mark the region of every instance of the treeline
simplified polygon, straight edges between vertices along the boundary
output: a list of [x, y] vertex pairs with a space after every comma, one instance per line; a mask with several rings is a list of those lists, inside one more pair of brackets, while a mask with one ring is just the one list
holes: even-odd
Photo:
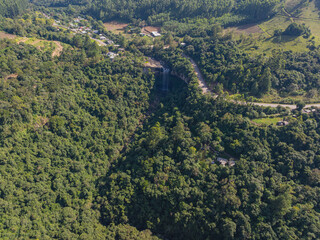
[[218, 18], [226, 15], [226, 18], [231, 19], [235, 23], [239, 20], [243, 21], [245, 19], [248, 21], [264, 19], [272, 14], [273, 10], [280, 2], [280, 0], [249, 0], [245, 1], [241, 0], [214, 0], [210, 1], [202, 0], [190, 0], [186, 1], [178, 0], [167, 0], [163, 1], [155, 0], [148, 1], [126, 0], [94, 0], [72, 1], [67, 1], [63, 0], [59, 1], [54, 1], [50, 0], [46, 1], [40, 1], [34, 0], [33, 2], [38, 5], [42, 5], [60, 7], [68, 7], [70, 3], [77, 6], [81, 6], [82, 12], [104, 21], [113, 20], [122, 20], [131, 21], [134, 19], [138, 19], [147, 20], [151, 23], [155, 19], [163, 18], [167, 20], [180, 20], [186, 18], [196, 18], [200, 17], [205, 18]]
[[0, 0], [0, 16], [9, 17], [14, 17], [20, 14], [26, 9], [28, 2], [28, 0]]
[[101, 0], [93, 0], [92, 5], [88, 12], [94, 16], [99, 16], [102, 20], [119, 19], [129, 20], [135, 18], [148, 19], [148, 17], [155, 17], [158, 15], [168, 14], [173, 19], [177, 19], [201, 17], [209, 18], [212, 17], [220, 17], [227, 13], [231, 13], [243, 15], [250, 19], [262, 19], [268, 16], [279, 2], [279, 0], [269, 0], [257, 1], [253, 0], [249, 1], [221, 0], [208, 1], [200, 0], [192, 0], [186, 1], [174, 0], [160, 1], [156, 0], [148, 1], [123, 1]]

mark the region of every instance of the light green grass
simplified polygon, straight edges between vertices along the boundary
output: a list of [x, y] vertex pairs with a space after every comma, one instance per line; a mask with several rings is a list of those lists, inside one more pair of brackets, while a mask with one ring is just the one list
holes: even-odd
[[274, 125], [278, 122], [283, 120], [284, 119], [280, 117], [277, 117], [273, 118], [265, 118], [253, 119], [252, 121], [260, 125]]
[[[305, 5], [299, 5], [302, 0], [288, 0], [285, 5], [290, 7], [286, 10], [282, 9], [278, 15], [267, 21], [260, 23], [259, 26], [263, 33], [257, 33], [253, 34], [249, 37], [241, 37], [245, 39], [240, 45], [248, 54], [255, 55], [264, 54], [268, 56], [272, 55], [272, 50], [277, 49], [285, 51], [300, 52], [310, 51], [308, 47], [314, 42], [316, 46], [320, 45], [320, 24], [319, 11], [315, 4], [315, 0], [309, 2]], [[278, 29], [284, 31], [293, 21], [300, 24], [304, 24], [310, 28], [312, 35], [309, 39], [306, 39], [301, 36], [300, 37], [280, 36], [274, 37], [274, 31]], [[285, 14], [286, 11], [289, 15]], [[238, 36], [239, 40], [240, 36]]]

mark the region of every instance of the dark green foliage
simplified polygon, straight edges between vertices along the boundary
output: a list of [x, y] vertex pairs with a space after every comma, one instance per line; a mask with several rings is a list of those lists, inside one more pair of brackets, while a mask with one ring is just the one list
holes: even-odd
[[[137, 57], [129, 56], [112, 62], [106, 59], [96, 64], [90, 64], [90, 59], [86, 58], [84, 64], [78, 61], [81, 51], [66, 50], [59, 59], [52, 60], [50, 54], [40, 52], [34, 47], [27, 45], [19, 45], [0, 40], [0, 85], [2, 106], [0, 112], [1, 125], [0, 130], [0, 206], [0, 239], [50, 239], [54, 238], [65, 239], [105, 239], [109, 230], [99, 223], [99, 206], [94, 202], [98, 192], [95, 189], [96, 181], [107, 173], [111, 162], [118, 157], [120, 152], [139, 124], [148, 106], [149, 93], [153, 85], [152, 75], [144, 74]], [[6, 80], [6, 76], [17, 73], [19, 77]], [[117, 231], [125, 238], [125, 234], [120, 226]]]
[[14, 17], [22, 13], [26, 8], [28, 1], [26, 0], [0, 0], [0, 16], [9, 17]]
[[185, 37], [185, 41], [188, 45], [186, 52], [193, 57], [198, 63], [209, 85], [214, 89], [216, 84], [222, 83], [224, 88], [233, 92], [245, 93], [260, 97], [274, 89], [284, 95], [296, 95], [302, 91], [311, 91], [316, 88], [320, 87], [318, 79], [320, 52], [318, 48], [313, 51], [303, 53], [299, 53], [276, 51], [269, 57], [261, 55], [253, 57], [247, 54], [238, 47], [238, 42], [227, 36], [222, 37], [217, 34], [218, 37], [191, 37]]
[[306, 34], [310, 35], [310, 29], [304, 25], [298, 24], [294, 22], [295, 23], [291, 23], [286, 29], [283, 33], [285, 35], [296, 36], [300, 36], [304, 34]]
[[[174, 47], [175, 36], [170, 34], [153, 42], [153, 48], [144, 47], [142, 41], [127, 41], [119, 35], [116, 39], [129, 49], [112, 61], [102, 55], [108, 49], [99, 47], [87, 37], [55, 31], [47, 24], [37, 24], [26, 15], [26, 23], [3, 20], [2, 27], [22, 35], [40, 36], [49, 39], [60, 40], [73, 46], [65, 48], [61, 56], [52, 58], [50, 52], [41, 52], [32, 46], [5, 41], [0, 42], [0, 239], [271, 239], [317, 239], [320, 235], [320, 173], [320, 113], [303, 114], [291, 119], [289, 126], [279, 127], [274, 126], [260, 127], [249, 120], [261, 116], [287, 113], [284, 109], [241, 105], [226, 101], [223, 94], [216, 98], [202, 95], [192, 65], [183, 54], [183, 50]], [[252, 58], [237, 49], [237, 43], [228, 35], [220, 36], [221, 28], [211, 20], [195, 20], [188, 23], [171, 21], [165, 26], [174, 30], [177, 25], [177, 35], [185, 36], [186, 52], [197, 60], [209, 84], [222, 94], [222, 86], [235, 92], [249, 92], [256, 95], [267, 93], [273, 88], [282, 91], [295, 91], [300, 88], [313, 90], [318, 87], [319, 51], [302, 54], [275, 52], [271, 58], [262, 57]], [[174, 74], [184, 80], [172, 77], [169, 92], [165, 94], [153, 89], [155, 80], [153, 74], [143, 71], [143, 59], [139, 47], [146, 54], [164, 61]], [[111, 15], [123, 17], [126, 13], [130, 19], [132, 1], [126, 7], [120, 6]], [[150, 19], [160, 24], [168, 19], [170, 12], [161, 13], [152, 13]], [[216, 161], [219, 156], [235, 159], [235, 166], [223, 166]], [[269, 9], [274, 2], [259, 1]], [[64, 5], [66, 1], [55, 1], [55, 6]], [[141, 6], [137, 4], [133, 11], [139, 13]], [[249, 6], [246, 11], [261, 13]], [[254, 1], [247, 1], [247, 5], [258, 6]], [[170, 48], [164, 49], [164, 43], [169, 44]], [[105, 5], [101, 12], [112, 6]]]
[[209, 18], [216, 17], [216, 18], [223, 17], [219, 20], [225, 24], [230, 22], [234, 23], [241, 22], [245, 20], [248, 21], [264, 19], [271, 15], [276, 5], [280, 3], [280, 0], [262, 0], [258, 1], [252, 0], [248, 1], [238, 0], [213, 0], [209, 1], [203, 0], [190, 0], [186, 1], [178, 0], [162, 0], [140, 1], [134, 0], [130, 1], [124, 0], [96, 0], [68, 1], [64, 0], [58, 1], [50, 0], [44, 1], [34, 0], [34, 4], [58, 7], [67, 7], [71, 4], [75, 5], [82, 10], [83, 13], [89, 14], [94, 17], [103, 20], [110, 20], [119, 19], [123, 20], [142, 19], [147, 20], [151, 23], [160, 24], [166, 22], [171, 19], [198, 18], [199, 17]]
[[[101, 184], [101, 207], [102, 219], [105, 224], [116, 223], [129, 223], [140, 229], [147, 228], [170, 239], [256, 239], [293, 237], [299, 239], [307, 239], [308, 235], [319, 236], [319, 205], [317, 200], [320, 192], [318, 187], [310, 187], [311, 182], [305, 178], [304, 172], [309, 170], [310, 178], [315, 180], [320, 162], [314, 157], [319, 154], [318, 147], [314, 148], [313, 144], [319, 145], [318, 141], [314, 141], [314, 135], [318, 139], [320, 133], [314, 121], [293, 120], [288, 127], [279, 128], [275, 127], [262, 128], [252, 125], [245, 116], [252, 110], [263, 111], [258, 108], [252, 109], [225, 102], [221, 99], [214, 100], [210, 98], [200, 97], [192, 86], [188, 90], [179, 85], [172, 94], [163, 99], [162, 103], [170, 103], [159, 109], [121, 159], [113, 167]], [[237, 159], [235, 167], [223, 167], [215, 160], [223, 148]], [[308, 230], [298, 226], [303, 222], [308, 226], [315, 225]], [[304, 200], [308, 195], [310, 200]]]

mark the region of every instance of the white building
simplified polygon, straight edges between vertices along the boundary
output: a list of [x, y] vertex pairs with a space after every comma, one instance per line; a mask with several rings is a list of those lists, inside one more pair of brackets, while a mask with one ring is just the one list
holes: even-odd
[[107, 55], [110, 59], [113, 59], [117, 56], [119, 55], [113, 52], [108, 52]]
[[156, 37], [160, 37], [161, 35], [161, 34], [155, 31], [151, 32], [152, 36]]

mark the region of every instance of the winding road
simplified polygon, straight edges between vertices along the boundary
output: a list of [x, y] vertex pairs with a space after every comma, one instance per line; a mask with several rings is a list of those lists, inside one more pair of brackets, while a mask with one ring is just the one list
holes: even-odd
[[[184, 54], [183, 55], [183, 56], [190, 60], [191, 63], [194, 69], [194, 71], [198, 79], [199, 86], [204, 94], [206, 94], [210, 93], [215, 98], [219, 96], [215, 94], [211, 92], [211, 91], [208, 87], [198, 66], [194, 60], [190, 57]], [[296, 109], [297, 107], [296, 105], [286, 104], [265, 103], [251, 102], [253, 103], [244, 102], [240, 102], [240, 104], [251, 104], [259, 106], [276, 108], [277, 107], [279, 106], [291, 109], [292, 110]], [[312, 104], [307, 104], [304, 108], [316, 107], [320, 108], [320, 103], [316, 103]]]

